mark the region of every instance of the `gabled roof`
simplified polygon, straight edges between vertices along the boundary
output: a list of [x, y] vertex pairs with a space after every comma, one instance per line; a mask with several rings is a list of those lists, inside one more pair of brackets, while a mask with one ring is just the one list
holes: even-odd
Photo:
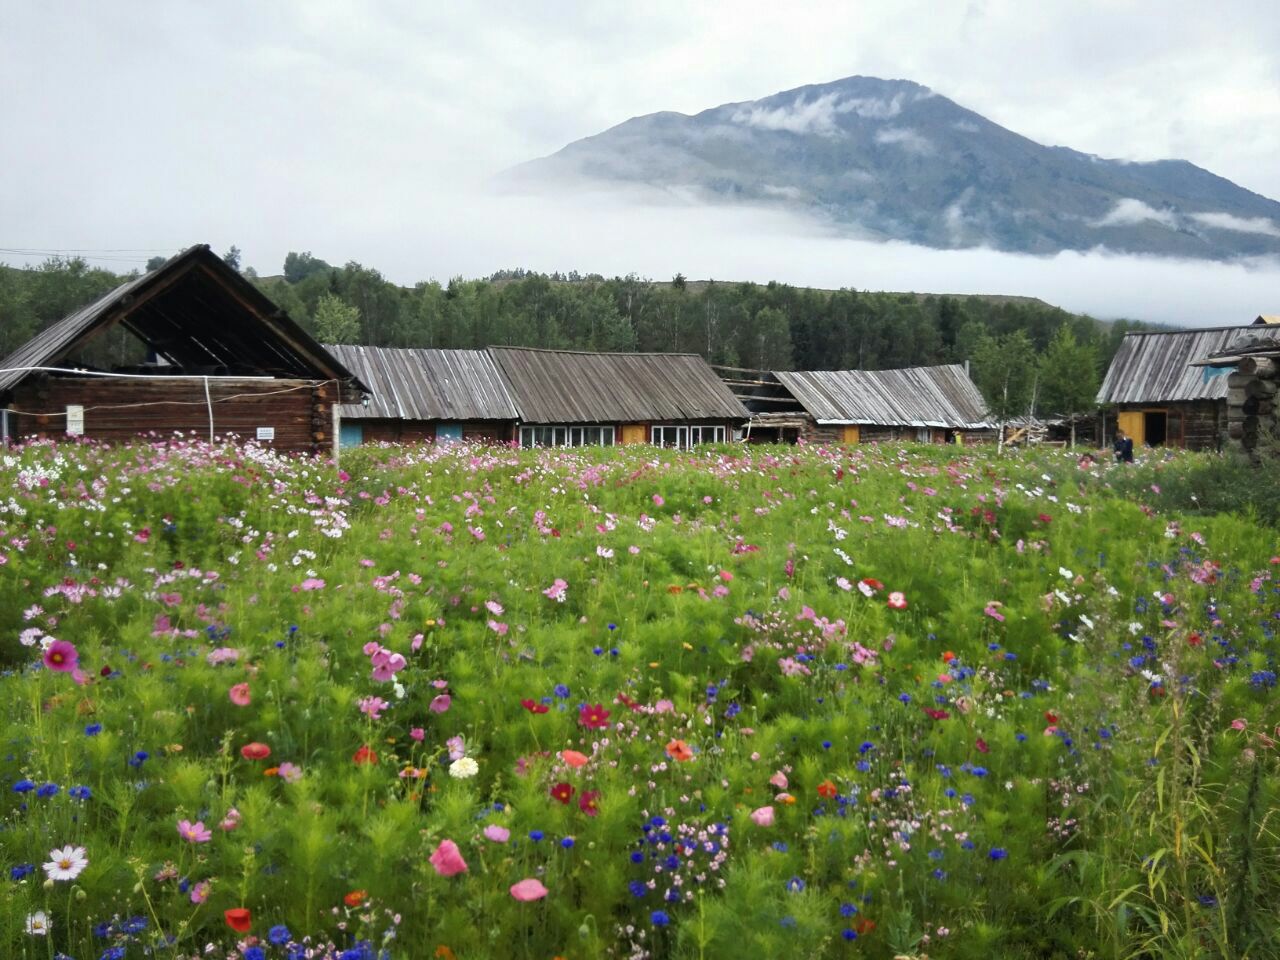
[[1234, 338], [1251, 329], [1248, 325], [1167, 332], [1134, 332], [1126, 334], [1108, 369], [1097, 398], [1099, 403], [1118, 404], [1179, 402], [1202, 400], [1217, 400], [1226, 398], [1227, 385], [1225, 376], [1206, 378], [1200, 368], [1189, 366], [1193, 362], [1222, 352]]
[[524, 422], [539, 424], [570, 423], [614, 423], [692, 420], [746, 420], [748, 411], [699, 355], [690, 354], [599, 353], [490, 346], [489, 351], [506, 378], [508, 386]]
[[941, 427], [956, 429], [987, 429], [995, 426], [988, 417], [981, 394], [961, 366], [955, 364], [873, 371], [857, 370], [832, 371], [774, 372], [779, 380], [819, 424], [861, 424], [887, 426]]
[[339, 409], [343, 419], [468, 420], [517, 420], [519, 415], [504, 379], [490, 355], [484, 350], [391, 348], [336, 345], [326, 347], [329, 353], [367, 384], [371, 393], [368, 406], [349, 404]]
[[57, 367], [83, 345], [120, 323], [176, 367], [175, 374], [216, 372], [225, 375], [259, 375], [312, 380], [334, 380], [362, 390], [363, 385], [267, 297], [203, 244], [185, 250], [157, 269], [130, 280], [45, 329], [0, 363], [0, 390], [10, 389], [31, 374], [31, 367]]

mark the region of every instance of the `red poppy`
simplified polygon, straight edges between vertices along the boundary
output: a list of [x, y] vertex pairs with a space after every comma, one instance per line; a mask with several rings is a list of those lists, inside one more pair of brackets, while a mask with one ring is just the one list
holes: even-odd
[[1197, 633], [1191, 633], [1187, 639], [1189, 644], [1193, 646], [1200, 646], [1203, 641], [1201, 635]]
[[952, 651], [947, 651], [943, 653], [942, 658], [944, 662], [949, 664], [956, 659], [956, 655]]
[[620, 693], [616, 696], [616, 701], [627, 707], [634, 712], [641, 710], [641, 704], [624, 694]]
[[1038, 516], [1039, 521], [1044, 524], [1050, 524], [1053, 518], [1049, 515], [1041, 512]]
[[978, 751], [984, 754], [989, 753], [989, 747], [983, 738], [978, 738], [975, 743], [975, 745]]
[[363, 745], [356, 752], [353, 757], [353, 762], [358, 765], [376, 764], [378, 761], [378, 755], [367, 745]]
[[589, 816], [595, 817], [600, 812], [596, 802], [601, 792], [592, 790], [594, 791], [584, 791], [579, 798], [579, 807], [582, 812]]
[[346, 905], [353, 908], [357, 908], [362, 905], [368, 895], [365, 890], [355, 890], [346, 894], [343, 899]]
[[225, 911], [224, 916], [227, 924], [234, 930], [239, 933], [247, 933], [251, 927], [251, 913], [249, 909], [245, 908], [233, 908]]
[[607, 728], [610, 712], [599, 703], [591, 705], [585, 704], [579, 710], [579, 722], [582, 726], [593, 729]]
[[876, 579], [872, 578], [865, 578], [860, 582], [864, 585], [874, 591], [879, 591], [884, 589], [884, 584]]
[[837, 795], [838, 791], [834, 783], [828, 779], [820, 783], [817, 787], [817, 792], [819, 796], [825, 799], [832, 799]]
[[244, 745], [241, 749], [241, 753], [244, 758], [250, 760], [260, 760], [265, 759], [271, 755], [271, 750], [269, 746], [260, 742], [252, 742]]
[[673, 739], [667, 744], [665, 749], [667, 754], [674, 760], [681, 762], [686, 762], [694, 759], [694, 752], [690, 746], [685, 741], [678, 739]]
[[854, 929], [860, 936], [865, 935], [871, 932], [876, 928], [876, 922], [865, 917], [861, 917], [854, 923]]
[[1044, 717], [1047, 722], [1051, 724], [1057, 724], [1060, 717], [1051, 711], [1044, 711]]
[[553, 785], [550, 789], [550, 796], [563, 804], [568, 804], [575, 792], [575, 788], [567, 782], [560, 782]]
[[931, 719], [938, 720], [946, 720], [950, 715], [948, 711], [942, 709], [926, 708], [928, 707], [922, 709]]
[[549, 710], [549, 705], [541, 704], [534, 700], [526, 698], [521, 700], [521, 705], [529, 712], [535, 714], [546, 714]]

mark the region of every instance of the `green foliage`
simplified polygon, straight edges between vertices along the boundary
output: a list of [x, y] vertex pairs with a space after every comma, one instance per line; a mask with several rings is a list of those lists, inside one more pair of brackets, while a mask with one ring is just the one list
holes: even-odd
[[988, 335], [977, 342], [973, 359], [972, 377], [982, 393], [992, 416], [1002, 424], [1029, 411], [1036, 382], [1036, 362], [1033, 344], [1024, 331], [1016, 330], [999, 337]]
[[314, 318], [315, 335], [321, 342], [331, 344], [351, 344], [360, 342], [361, 329], [359, 308], [348, 304], [334, 294], [327, 293], [317, 302]]

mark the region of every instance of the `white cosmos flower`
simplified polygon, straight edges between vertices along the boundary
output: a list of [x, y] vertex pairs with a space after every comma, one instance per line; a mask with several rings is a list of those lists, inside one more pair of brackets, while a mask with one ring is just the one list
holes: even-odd
[[68, 845], [60, 849], [55, 849], [50, 852], [50, 862], [44, 864], [43, 868], [49, 879], [56, 881], [73, 880], [87, 867], [89, 862], [84, 847]]
[[38, 911], [29, 915], [26, 919], [26, 923], [25, 930], [27, 934], [34, 936], [47, 936], [51, 927], [51, 921], [45, 912]]
[[479, 771], [479, 767], [477, 761], [469, 757], [462, 757], [451, 764], [448, 771], [451, 777], [458, 779], [467, 779], [475, 776]]

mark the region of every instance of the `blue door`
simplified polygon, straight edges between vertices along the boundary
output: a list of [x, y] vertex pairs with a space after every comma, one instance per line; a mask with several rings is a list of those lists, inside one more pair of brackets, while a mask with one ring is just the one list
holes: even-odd
[[363, 427], [361, 423], [357, 422], [341, 422], [340, 427], [339, 442], [340, 448], [352, 447], [361, 445], [363, 441]]
[[461, 441], [463, 438], [462, 425], [459, 423], [445, 423], [443, 422], [437, 425], [436, 434], [437, 442]]

